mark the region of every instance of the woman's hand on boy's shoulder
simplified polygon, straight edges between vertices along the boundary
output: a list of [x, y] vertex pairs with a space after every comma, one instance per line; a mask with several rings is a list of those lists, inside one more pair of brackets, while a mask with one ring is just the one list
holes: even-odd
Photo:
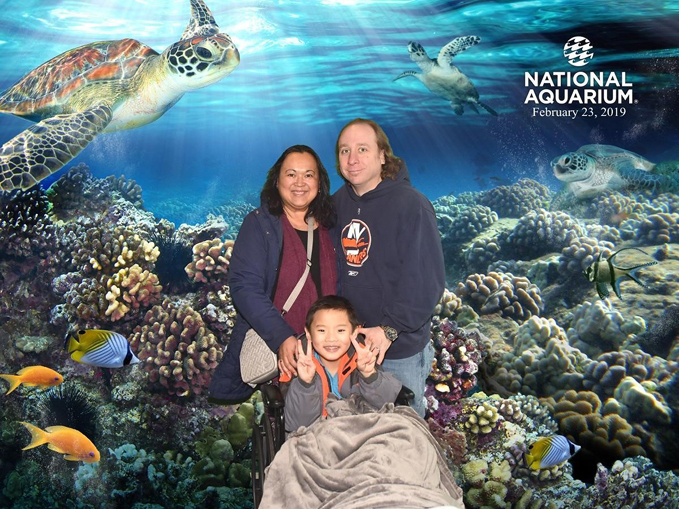
[[301, 381], [305, 382], [307, 384], [311, 383], [316, 373], [316, 368], [313, 359], [313, 349], [310, 340], [307, 344], [307, 352], [305, 353], [302, 346], [302, 342], [299, 338], [297, 341], [297, 374]]
[[374, 374], [376, 370], [375, 367], [379, 352], [378, 348], [367, 345], [360, 345], [354, 337], [351, 341], [357, 353], [357, 368], [363, 377], [368, 378]]

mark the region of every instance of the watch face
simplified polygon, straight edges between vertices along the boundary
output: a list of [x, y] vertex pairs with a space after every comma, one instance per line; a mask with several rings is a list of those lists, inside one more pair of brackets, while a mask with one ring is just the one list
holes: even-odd
[[398, 336], [398, 335], [397, 331], [393, 328], [388, 326], [382, 326], [380, 327], [384, 330], [386, 338], [393, 342]]

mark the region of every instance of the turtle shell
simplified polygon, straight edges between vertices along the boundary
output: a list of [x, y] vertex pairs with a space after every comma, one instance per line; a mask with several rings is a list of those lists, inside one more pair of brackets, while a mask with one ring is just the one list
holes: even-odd
[[132, 77], [147, 58], [159, 54], [151, 48], [133, 39], [96, 42], [78, 47], [53, 58], [30, 72], [0, 97], [0, 111], [28, 117], [42, 117], [41, 112], [46, 112], [49, 116], [60, 113], [72, 94], [88, 84], [105, 81], [126, 80]]
[[643, 157], [631, 151], [610, 145], [596, 144], [581, 146], [576, 152], [584, 153], [597, 159], [608, 158], [633, 157], [644, 161]]

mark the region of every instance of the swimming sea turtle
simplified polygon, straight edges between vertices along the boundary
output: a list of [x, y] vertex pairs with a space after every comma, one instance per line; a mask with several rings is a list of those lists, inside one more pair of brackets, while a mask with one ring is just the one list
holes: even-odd
[[410, 42], [408, 46], [410, 57], [422, 70], [422, 74], [411, 71], [406, 71], [397, 76], [393, 81], [409, 76], [417, 78], [433, 93], [449, 100], [454, 112], [459, 116], [464, 112], [463, 104], [467, 104], [478, 113], [476, 106], [480, 106], [493, 116], [498, 116], [494, 110], [480, 101], [478, 92], [468, 77], [462, 73], [452, 63], [452, 59], [457, 55], [468, 48], [480, 42], [480, 38], [476, 36], [457, 37], [440, 49], [437, 59], [430, 59], [422, 46], [416, 42]]
[[0, 153], [0, 189], [6, 191], [29, 188], [61, 168], [101, 133], [138, 127], [152, 122], [161, 116], [180, 99], [185, 92], [212, 84], [229, 74], [239, 64], [240, 56], [229, 35], [221, 33], [208, 7], [200, 0], [191, 0], [191, 18], [180, 40], [169, 47], [161, 54], [133, 39], [97, 42], [81, 46], [57, 56], [29, 73], [0, 97], [0, 112], [13, 114], [38, 122], [2, 146]]
[[580, 147], [577, 151], [564, 154], [552, 160], [551, 164], [555, 177], [566, 183], [567, 190], [573, 193], [576, 198], [585, 198], [594, 196], [608, 190], [631, 189], [657, 189], [669, 183], [668, 177], [651, 173], [655, 165], [637, 154], [611, 145], [592, 144]]

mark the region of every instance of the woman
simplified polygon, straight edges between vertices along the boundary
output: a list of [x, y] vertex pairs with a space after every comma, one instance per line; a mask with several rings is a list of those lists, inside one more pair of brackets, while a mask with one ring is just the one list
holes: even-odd
[[[337, 257], [328, 229], [333, 225], [335, 215], [329, 192], [330, 186], [328, 174], [316, 152], [308, 146], [294, 145], [284, 152], [269, 171], [261, 195], [261, 206], [245, 217], [233, 249], [229, 270], [229, 284], [232, 299], [238, 315], [225, 356], [213, 375], [209, 391], [211, 398], [232, 401], [245, 400], [254, 390], [241, 380], [239, 359], [242, 344], [247, 330], [252, 328], [264, 339], [271, 350], [278, 353], [280, 371], [292, 376], [296, 375], [296, 336], [304, 331], [305, 317], [310, 306], [319, 296], [337, 293]], [[315, 223], [311, 270], [301, 292], [285, 316], [281, 316], [281, 309], [305, 270], [306, 265], [307, 217], [314, 217]]]

